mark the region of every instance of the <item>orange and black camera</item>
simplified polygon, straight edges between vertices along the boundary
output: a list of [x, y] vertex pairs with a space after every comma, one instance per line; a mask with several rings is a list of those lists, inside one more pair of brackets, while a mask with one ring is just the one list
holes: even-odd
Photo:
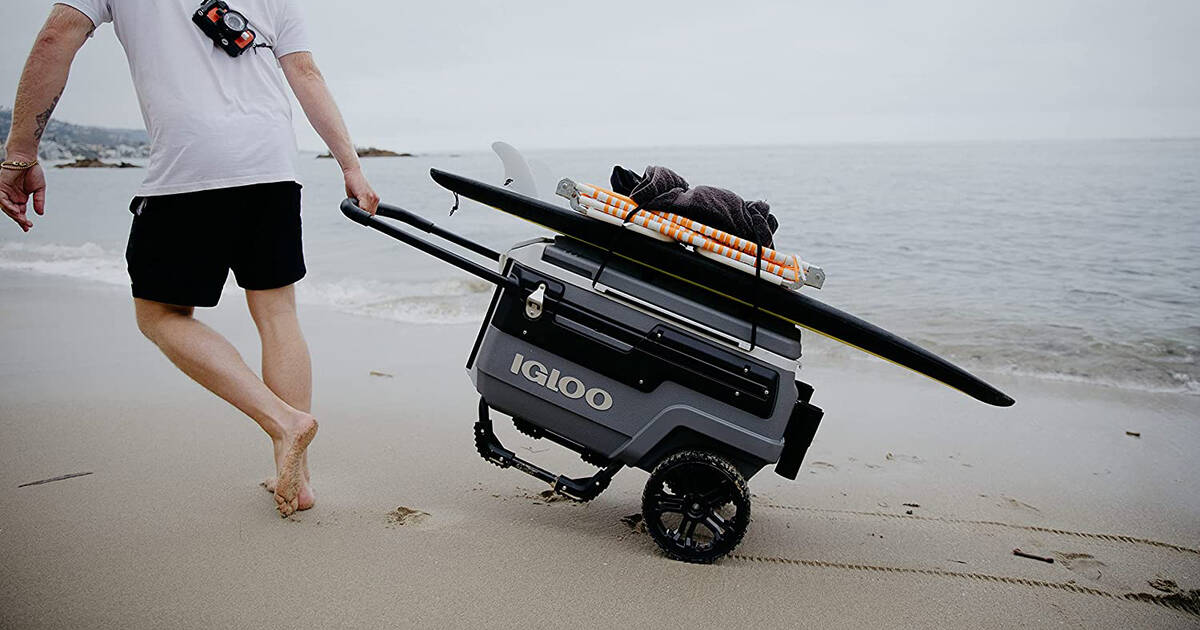
[[192, 20], [216, 45], [232, 57], [236, 57], [251, 48], [256, 38], [255, 32], [248, 28], [248, 21], [243, 14], [229, 8], [227, 4], [220, 0], [205, 0], [193, 15]]

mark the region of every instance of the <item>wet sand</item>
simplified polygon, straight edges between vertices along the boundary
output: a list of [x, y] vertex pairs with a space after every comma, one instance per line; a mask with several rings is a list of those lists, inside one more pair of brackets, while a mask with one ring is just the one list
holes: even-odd
[[[1200, 619], [1200, 479], [1194, 459], [1200, 443], [1200, 398], [990, 376], [1019, 402], [1011, 409], [994, 409], [879, 361], [806, 359], [804, 372], [827, 416], [796, 482], [763, 471], [752, 480], [754, 522], [735, 555], [712, 566], [690, 566], [662, 558], [635, 518], [646, 473], [624, 470], [601, 497], [585, 506], [549, 497], [533, 478], [485, 463], [474, 452], [471, 429], [477, 400], [463, 368], [475, 327], [406, 325], [307, 308], [302, 314], [315, 360], [315, 413], [323, 424], [311, 452], [317, 507], [282, 520], [258, 483], [271, 472], [270, 443], [252, 423], [181, 375], [135, 329], [130, 301], [121, 290], [26, 274], [9, 274], [0, 288], [0, 627], [308, 627], [449, 626], [610, 627], [678, 624], [778, 627], [1196, 627]], [[253, 327], [238, 296], [226, 294], [223, 305], [201, 317], [233, 340], [253, 366], [258, 356]], [[576, 475], [592, 470], [568, 452], [500, 427], [507, 446], [550, 468]], [[34, 485], [21, 485], [77, 473], [92, 473]], [[1012, 555], [1016, 548], [1054, 563]]]

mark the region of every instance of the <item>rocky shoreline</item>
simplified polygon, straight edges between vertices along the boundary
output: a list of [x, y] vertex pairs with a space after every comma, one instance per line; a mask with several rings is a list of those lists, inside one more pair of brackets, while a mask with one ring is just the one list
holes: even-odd
[[123, 161], [116, 163], [105, 162], [99, 159], [87, 158], [82, 158], [69, 163], [59, 164], [54, 167], [59, 168], [141, 168], [141, 166]]
[[[39, 158], [46, 161], [92, 159], [96, 160], [111, 159], [143, 159], [149, 157], [150, 146], [148, 136], [144, 130], [126, 129], [114, 129], [72, 124], [53, 119], [48, 124], [39, 148]], [[3, 145], [11, 126], [11, 109], [0, 108], [0, 157], [4, 157]]]
[[[365, 148], [356, 148], [356, 152], [359, 158], [376, 157], [415, 157], [415, 154], [406, 152], [398, 153], [393, 151], [371, 147]], [[328, 159], [334, 157], [329, 152], [318, 155], [318, 159]]]

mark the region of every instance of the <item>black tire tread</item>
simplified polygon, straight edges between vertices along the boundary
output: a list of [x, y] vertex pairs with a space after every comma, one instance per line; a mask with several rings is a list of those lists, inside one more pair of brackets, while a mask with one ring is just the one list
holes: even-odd
[[[643, 518], [647, 525], [647, 530], [658, 546], [666, 556], [674, 560], [698, 564], [709, 564], [733, 551], [744, 537], [750, 522], [750, 494], [746, 480], [737, 468], [727, 459], [712, 452], [700, 450], [684, 450], [672, 454], [660, 461], [655, 467], [643, 491], [642, 504]], [[744, 513], [739, 509], [731, 541], [726, 548], [717, 553], [702, 557], [682, 555], [676, 552], [666, 540], [660, 540], [655, 528], [650, 526], [646, 505], [650, 498], [650, 490], [656, 477], [662, 472], [684, 461], [706, 464], [726, 474], [733, 482], [736, 492], [743, 498], [745, 507]]]

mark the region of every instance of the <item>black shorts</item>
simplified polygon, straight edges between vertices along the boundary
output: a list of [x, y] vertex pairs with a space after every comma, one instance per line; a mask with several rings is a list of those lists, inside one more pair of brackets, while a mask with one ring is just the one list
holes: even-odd
[[301, 279], [306, 274], [301, 241], [301, 185], [295, 182], [279, 182], [169, 195], [135, 198], [129, 207], [134, 214], [126, 255], [133, 297], [176, 305], [208, 307], [217, 305], [230, 268], [234, 272], [238, 286], [248, 290], [267, 290], [287, 286]]

